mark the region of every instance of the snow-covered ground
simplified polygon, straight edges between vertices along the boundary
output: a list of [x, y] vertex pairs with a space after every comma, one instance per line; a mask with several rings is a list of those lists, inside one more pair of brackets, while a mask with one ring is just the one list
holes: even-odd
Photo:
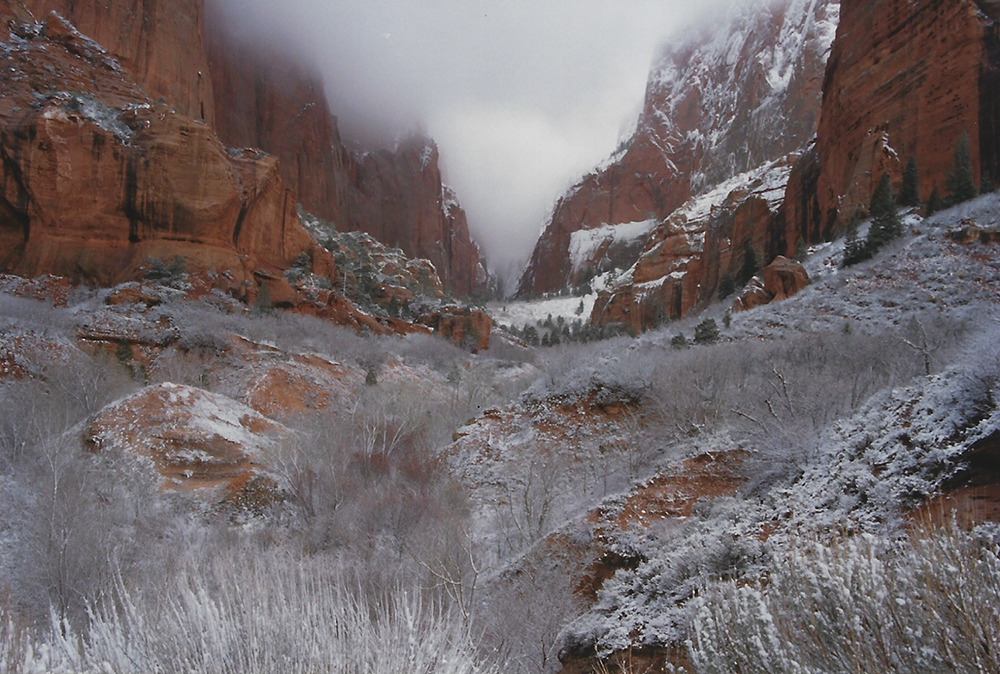
[[512, 327], [522, 328], [526, 325], [539, 323], [550, 316], [555, 320], [562, 316], [566, 321], [581, 320], [587, 322], [597, 297], [596, 292], [583, 296], [563, 296], [546, 299], [523, 301], [493, 302], [487, 305], [487, 311], [497, 324]]

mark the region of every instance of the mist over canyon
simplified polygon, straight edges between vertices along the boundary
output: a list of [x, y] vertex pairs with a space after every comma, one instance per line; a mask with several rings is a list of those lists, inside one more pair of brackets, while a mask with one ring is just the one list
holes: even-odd
[[519, 273], [559, 194], [607, 156], [634, 130], [652, 60], [669, 37], [706, 29], [708, 19], [745, 3], [740, 0], [718, 0], [707, 3], [641, 0], [620, 6], [597, 2], [492, 2], [428, 1], [360, 3], [296, 0], [278, 5], [262, 0], [220, 0], [227, 21], [249, 38], [298, 55], [321, 72], [329, 102], [345, 141], [358, 151], [389, 146], [413, 133], [430, 135], [439, 145], [444, 179], [456, 190], [469, 216], [470, 229], [494, 269]]

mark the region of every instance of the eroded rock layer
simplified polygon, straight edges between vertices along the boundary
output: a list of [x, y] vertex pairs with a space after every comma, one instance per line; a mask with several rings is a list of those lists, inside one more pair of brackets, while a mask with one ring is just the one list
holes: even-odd
[[269, 265], [283, 268], [304, 251], [317, 260], [324, 254], [299, 224], [293, 197], [281, 182], [275, 158], [249, 153], [228, 153], [206, 124], [152, 101], [110, 54], [54, 13], [38, 24], [26, 13], [7, 23], [0, 76], [0, 156], [4, 162], [0, 188], [0, 258], [5, 268], [30, 276], [51, 272], [75, 279], [108, 283], [131, 276], [147, 258], [185, 257], [193, 268], [229, 272], [229, 284], [236, 291], [255, 268]]

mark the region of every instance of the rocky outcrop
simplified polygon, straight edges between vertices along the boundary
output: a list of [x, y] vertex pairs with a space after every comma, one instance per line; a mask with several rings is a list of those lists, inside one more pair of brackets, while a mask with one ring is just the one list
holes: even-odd
[[898, 189], [903, 166], [911, 155], [915, 157], [920, 171], [921, 199], [927, 200], [934, 186], [944, 195], [946, 177], [952, 164], [954, 147], [962, 133], [968, 134], [976, 183], [982, 174], [1000, 175], [1000, 32], [997, 22], [998, 6], [995, 1], [949, 0], [915, 3], [904, 0], [845, 1], [824, 85], [824, 100], [817, 141], [818, 171], [816, 191], [817, 213], [796, 212], [794, 226], [808, 229], [815, 235], [829, 237], [841, 231], [855, 211], [864, 210], [883, 172], [890, 173]]
[[419, 318], [419, 323], [428, 327], [457, 346], [470, 349], [474, 353], [485, 350], [489, 348], [492, 325], [492, 318], [483, 311], [466, 307], [447, 306]]
[[733, 312], [743, 311], [775, 301], [779, 301], [795, 295], [809, 284], [809, 277], [801, 263], [779, 255], [773, 262], [763, 269], [760, 276], [754, 277], [733, 303], [732, 308]]
[[779, 255], [791, 255], [798, 241], [789, 238], [784, 223], [783, 198], [791, 170], [792, 156], [726, 182], [707, 194], [691, 200], [676, 211], [654, 230], [636, 263], [608, 288], [599, 293], [590, 318], [591, 323], [597, 325], [621, 324], [634, 334], [667, 321], [679, 319], [717, 299], [725, 288], [756, 271], [747, 269], [747, 260], [772, 260]]
[[[665, 218], [690, 198], [742, 172], [802, 148], [814, 134], [819, 116], [823, 72], [836, 24], [839, 4], [834, 1], [810, 2], [787, 0], [775, 3], [749, 3], [733, 11], [729, 26], [667, 48], [654, 66], [649, 79], [644, 106], [635, 134], [604, 167], [586, 177], [558, 201], [551, 221], [540, 238], [517, 289], [520, 296], [530, 296], [572, 288], [601, 269], [603, 250], [589, 260], [571, 260], [571, 240], [574, 232]], [[635, 260], [635, 250], [631, 259], [622, 259], [624, 269]]]
[[256, 511], [283, 498], [277, 483], [261, 466], [262, 455], [290, 433], [284, 426], [231, 399], [196, 388], [169, 383], [149, 387], [101, 410], [89, 424], [83, 438], [92, 451], [129, 453], [149, 459], [159, 476], [161, 489], [186, 492], [245, 510]]

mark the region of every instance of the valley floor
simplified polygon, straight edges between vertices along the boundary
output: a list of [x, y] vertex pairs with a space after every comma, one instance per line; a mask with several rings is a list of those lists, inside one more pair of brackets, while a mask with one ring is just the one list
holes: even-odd
[[[1000, 200], [994, 194], [926, 219], [910, 215], [904, 236], [861, 265], [841, 269], [842, 241], [815, 247], [805, 261], [812, 285], [790, 299], [736, 314], [722, 306], [638, 336], [531, 349], [497, 332], [490, 350], [474, 355], [429, 335], [372, 338], [305, 316], [254, 312], [218, 293], [192, 299], [184, 291], [149, 282], [106, 290], [72, 289], [56, 280], [4, 278], [0, 287], [0, 583], [0, 670], [24, 672], [546, 672], [637, 671], [750, 672], [1000, 672], [1000, 532], [996, 466], [1000, 433], [1000, 254], [967, 231], [997, 229]], [[592, 296], [491, 306], [495, 320], [512, 325], [588, 316]], [[707, 316], [721, 325], [717, 343], [677, 348]]]

